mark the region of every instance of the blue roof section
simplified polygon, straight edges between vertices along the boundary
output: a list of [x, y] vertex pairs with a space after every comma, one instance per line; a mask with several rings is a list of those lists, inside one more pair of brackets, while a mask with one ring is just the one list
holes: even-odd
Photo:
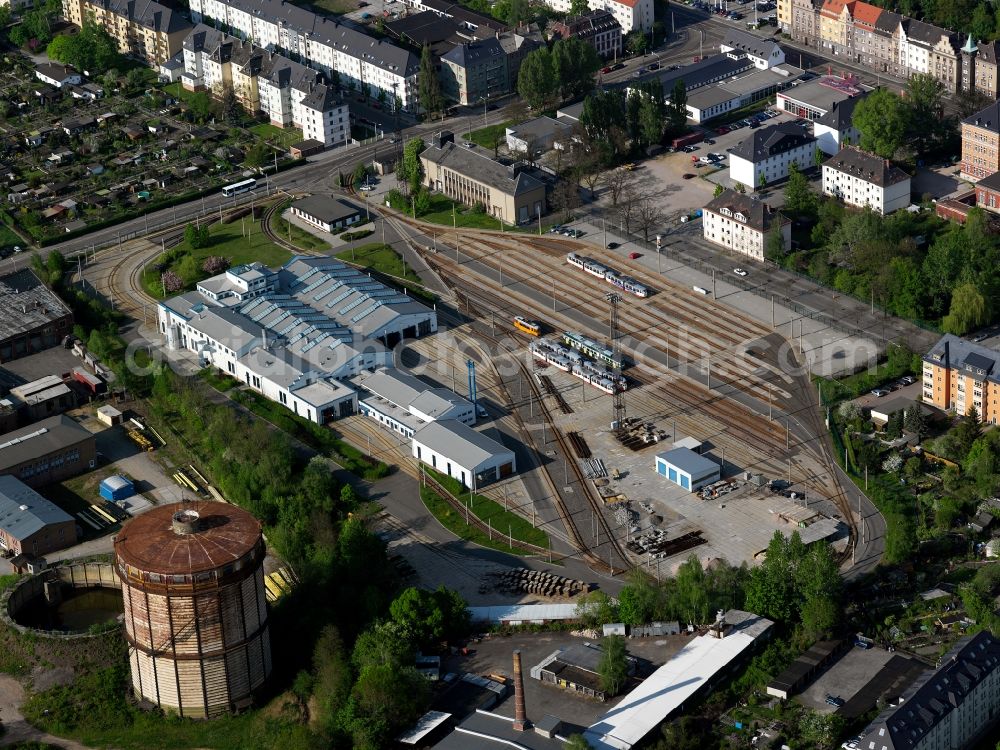
[[74, 521], [72, 517], [12, 475], [1, 475], [0, 480], [0, 527], [13, 538], [23, 541], [50, 524]]
[[711, 472], [717, 471], [721, 468], [716, 462], [688, 448], [681, 447], [656, 454], [656, 458], [664, 461], [693, 477], [698, 477]]

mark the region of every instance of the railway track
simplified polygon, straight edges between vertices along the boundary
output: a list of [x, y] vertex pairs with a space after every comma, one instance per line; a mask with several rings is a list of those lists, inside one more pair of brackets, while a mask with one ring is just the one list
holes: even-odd
[[[553, 296], [553, 303], [592, 314], [595, 306], [604, 313], [603, 292], [611, 288], [592, 283], [586, 306], [581, 302], [578, 283], [569, 292], [563, 286], [569, 279], [564, 269], [555, 273], [551, 266], [544, 268], [546, 255], [578, 251], [627, 270], [630, 275], [662, 292], [631, 306], [656, 311], [644, 319], [650, 334], [660, 325], [670, 325], [670, 318], [686, 323], [705, 351], [717, 350], [720, 344], [732, 347], [776, 335], [786, 346], [788, 341], [747, 316], [712, 300], [693, 299], [686, 288], [622, 262], [599, 248], [579, 242], [527, 236], [501, 237], [495, 234], [463, 230], [462, 252], [468, 255], [468, 247], [477, 246], [493, 251], [477, 259], [486, 264], [492, 254], [503, 254], [504, 264], [501, 280], [502, 296], [486, 289], [496, 285], [496, 278], [484, 277], [478, 288], [467, 288], [465, 295], [480, 298], [478, 309], [483, 307], [483, 296], [491, 312], [506, 315], [532, 313], [544, 318], [552, 314], [541, 309], [536, 299], [525, 305], [524, 297], [509, 287], [522, 283], [540, 293]], [[785, 454], [792, 463], [791, 451], [802, 454], [793, 462], [805, 483], [831, 499], [856, 534], [856, 523], [833, 467], [824, 425], [811, 394], [811, 384], [804, 374], [791, 375], [759, 357], [753, 364], [758, 373], [721, 368], [712, 362], [712, 381], [716, 388], [738, 390], [757, 400], [764, 383], [786, 417], [803, 427], [808, 436], [791, 439], [788, 427], [761, 418], [757, 411], [735, 406], [733, 401], [684, 377], [671, 374], [669, 388], [658, 382], [663, 373], [654, 372], [639, 374], [638, 379], [684, 411], [712, 412], [727, 434], [756, 449], [763, 445], [772, 461]], [[451, 260], [446, 249], [423, 258], [454, 286], [468, 281], [468, 266]], [[526, 246], [537, 251], [530, 255], [528, 272], [520, 278], [511, 262]], [[804, 465], [806, 457], [819, 463], [819, 473]], [[403, 222], [422, 231], [422, 225], [409, 219]], [[678, 291], [669, 297], [663, 291]]]

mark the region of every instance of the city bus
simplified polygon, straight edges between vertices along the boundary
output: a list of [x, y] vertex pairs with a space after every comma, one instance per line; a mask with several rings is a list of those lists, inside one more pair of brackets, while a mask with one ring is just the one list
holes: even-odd
[[222, 191], [223, 195], [227, 197], [233, 196], [256, 189], [257, 185], [257, 180], [252, 178], [223, 187]]

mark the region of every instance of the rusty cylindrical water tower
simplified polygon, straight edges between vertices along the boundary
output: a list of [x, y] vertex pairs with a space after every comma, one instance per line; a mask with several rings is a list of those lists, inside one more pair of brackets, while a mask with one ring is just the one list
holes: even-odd
[[265, 550], [260, 524], [250, 513], [226, 503], [190, 503], [159, 506], [127, 522], [115, 541], [116, 567], [121, 579], [132, 682], [136, 696], [187, 718], [209, 718], [247, 706], [272, 670], [263, 569]]

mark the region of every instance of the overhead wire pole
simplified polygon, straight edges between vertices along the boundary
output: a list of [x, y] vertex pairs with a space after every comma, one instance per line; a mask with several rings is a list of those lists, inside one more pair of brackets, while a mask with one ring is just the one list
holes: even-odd
[[[617, 292], [609, 292], [604, 296], [610, 305], [610, 335], [614, 360], [620, 364], [621, 360], [619, 337], [618, 305], [622, 298]], [[612, 429], [617, 432], [622, 429], [626, 413], [626, 407], [624, 390], [617, 387], [612, 387], [613, 413]]]

